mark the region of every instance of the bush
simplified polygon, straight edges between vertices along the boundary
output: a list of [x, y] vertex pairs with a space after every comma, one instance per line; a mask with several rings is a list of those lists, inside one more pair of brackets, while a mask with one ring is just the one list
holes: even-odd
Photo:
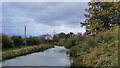
[[24, 41], [22, 37], [20, 36], [12, 36], [11, 39], [13, 40], [14, 44], [14, 46], [20, 46], [24, 45]]
[[97, 41], [98, 39], [99, 43], [101, 41], [105, 41], [106, 42], [111, 41], [118, 40], [118, 26], [117, 26], [113, 28], [112, 29], [100, 32], [97, 36], [96, 34], [96, 37], [95, 37]]
[[81, 52], [80, 51], [80, 48], [77, 46], [73, 46], [75, 47], [72, 47], [69, 51], [70, 56], [73, 57], [77, 57], [77, 53]]
[[64, 39], [60, 39], [58, 43], [59, 46], [64, 46], [66, 40]]
[[97, 46], [98, 42], [97, 41], [93, 36], [89, 36], [88, 38], [87, 36], [85, 41], [87, 41], [84, 43], [88, 43], [86, 44], [90, 46], [88, 47], [93, 47]]
[[52, 40], [54, 41], [52, 42], [58, 42], [59, 40], [59, 38], [57, 34], [55, 35], [54, 35]]
[[30, 37], [26, 39], [28, 45], [36, 45], [40, 44], [40, 42], [38, 38], [36, 37]]
[[8, 37], [7, 35], [3, 34], [2, 35], [2, 48], [9, 48], [13, 47], [13, 40]]
[[70, 48], [76, 45], [76, 41], [77, 37], [75, 36], [70, 38], [69, 38], [66, 40], [65, 41], [64, 45], [66, 48]]

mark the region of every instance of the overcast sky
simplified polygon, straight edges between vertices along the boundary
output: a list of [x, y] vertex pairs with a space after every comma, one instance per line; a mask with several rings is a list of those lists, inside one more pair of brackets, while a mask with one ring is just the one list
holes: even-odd
[[88, 8], [87, 2], [52, 2], [54, 3], [50, 2], [5, 2], [7, 3], [2, 3], [2, 32], [6, 34], [11, 36], [12, 35], [19, 35], [23, 36], [24, 34], [24, 27], [26, 24], [27, 28], [27, 36], [31, 36], [29, 35], [35, 36], [43, 34], [48, 34], [46, 33], [53, 34], [54, 29], [56, 33], [64, 32], [65, 33], [73, 32], [76, 33], [83, 33], [85, 32], [85, 28], [80, 27], [80, 22], [83, 22], [85, 19], [84, 15], [85, 11], [85, 8]]

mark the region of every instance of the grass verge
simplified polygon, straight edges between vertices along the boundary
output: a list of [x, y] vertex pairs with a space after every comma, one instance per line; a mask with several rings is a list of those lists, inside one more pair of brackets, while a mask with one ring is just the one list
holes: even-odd
[[15, 57], [24, 55], [29, 54], [34, 52], [38, 52], [46, 50], [46, 49], [54, 47], [54, 45], [50, 44], [42, 44], [40, 45], [36, 46], [38, 45], [34, 46], [30, 46], [19, 48], [14, 49], [6, 50], [2, 52], [2, 60], [1, 58], [2, 61], [7, 59], [14, 58]]

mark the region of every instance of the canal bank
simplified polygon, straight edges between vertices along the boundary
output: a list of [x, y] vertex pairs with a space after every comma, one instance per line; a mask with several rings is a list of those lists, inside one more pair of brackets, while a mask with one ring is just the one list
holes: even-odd
[[32, 53], [24, 56], [16, 57], [17, 58], [10, 59], [3, 61], [2, 65], [5, 66], [70, 66], [71, 63], [69, 62], [71, 61], [69, 55], [67, 53], [67, 49], [65, 47], [61, 46], [54, 46], [54, 48], [50, 48], [42, 52]]
[[40, 45], [36, 45], [30, 46], [19, 48], [9, 50], [5, 51], [2, 52], [2, 61], [6, 60], [7, 59], [15, 58], [16, 57], [25, 55], [30, 54], [36, 52], [40, 52], [50, 48], [53, 48], [55, 46], [51, 44], [42, 44]]

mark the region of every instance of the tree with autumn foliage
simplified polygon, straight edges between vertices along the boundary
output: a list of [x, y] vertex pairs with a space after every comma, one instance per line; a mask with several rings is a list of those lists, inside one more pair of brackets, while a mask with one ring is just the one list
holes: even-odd
[[98, 33], [99, 31], [103, 31], [107, 29], [109, 29], [114, 26], [119, 25], [120, 25], [120, 2], [90, 2], [88, 3], [89, 7], [90, 8], [84, 10], [88, 13], [83, 15], [87, 18], [86, 19], [82, 24], [81, 22], [82, 26], [86, 26], [86, 34], [94, 35]]

